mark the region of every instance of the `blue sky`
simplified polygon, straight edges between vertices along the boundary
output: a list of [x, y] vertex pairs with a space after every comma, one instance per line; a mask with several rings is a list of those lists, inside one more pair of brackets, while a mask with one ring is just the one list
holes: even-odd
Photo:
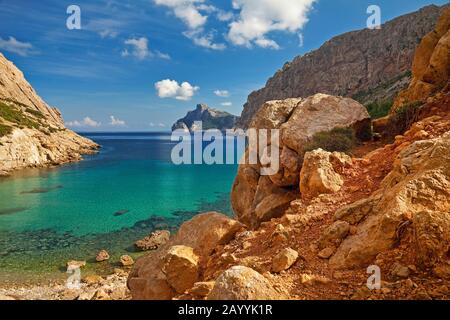
[[[390, 0], [218, 0], [100, 0], [96, 1], [78, 0], [65, 1], [59, 0], [0, 0], [0, 51], [20, 68], [37, 91], [49, 104], [60, 109], [67, 124], [77, 131], [127, 131], [168, 130], [173, 122], [201, 102], [239, 115], [250, 92], [263, 86], [267, 79], [286, 62], [299, 55], [315, 49], [335, 35], [366, 27], [367, 7], [373, 4], [380, 6], [382, 22], [431, 4], [443, 5], [448, 1]], [[74, 4], [81, 8], [81, 30], [70, 30], [66, 27], [67, 7]]]

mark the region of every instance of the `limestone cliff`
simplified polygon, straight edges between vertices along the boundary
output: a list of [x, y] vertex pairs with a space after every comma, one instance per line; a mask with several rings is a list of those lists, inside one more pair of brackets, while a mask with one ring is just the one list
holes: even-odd
[[13, 63], [9, 61], [0, 53], [0, 175], [4, 175], [13, 170], [28, 167], [53, 165], [81, 159], [81, 154], [92, 152], [99, 147], [93, 142], [80, 136], [64, 127], [64, 123], [60, 113], [57, 109], [49, 106], [39, 97], [33, 88], [26, 80], [23, 74]]
[[226, 112], [210, 108], [204, 104], [198, 104], [195, 110], [188, 112], [184, 118], [180, 119], [172, 126], [172, 130], [181, 129], [188, 131], [193, 131], [198, 130], [194, 122], [201, 121], [203, 130], [213, 129], [217, 129], [221, 130], [230, 129], [234, 127], [238, 118], [238, 117]]
[[399, 17], [383, 25], [380, 30], [371, 30], [367, 29], [346, 33], [328, 41], [318, 49], [287, 63], [268, 80], [265, 87], [250, 94], [241, 116], [238, 126], [246, 128], [259, 108], [267, 101], [310, 96], [316, 93], [321, 93], [354, 97], [359, 96], [358, 102], [366, 103], [376, 100], [385, 100], [394, 98], [399, 91], [405, 88], [409, 82], [409, 72], [413, 58], [415, 49], [421, 39], [434, 28], [437, 19], [443, 9], [436, 6], [427, 6], [416, 12]]

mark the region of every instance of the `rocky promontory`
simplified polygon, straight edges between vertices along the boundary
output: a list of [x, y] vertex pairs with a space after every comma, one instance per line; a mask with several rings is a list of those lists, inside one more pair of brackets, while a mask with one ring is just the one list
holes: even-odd
[[99, 147], [95, 143], [65, 128], [60, 112], [55, 108], [49, 106], [37, 94], [33, 88], [26, 80], [22, 72], [11, 62], [0, 53], [0, 175], [4, 175], [14, 170], [29, 167], [36, 167], [56, 165], [62, 163], [81, 160], [81, 155], [94, 152]]
[[238, 119], [238, 117], [231, 114], [227, 112], [218, 110], [211, 108], [204, 104], [198, 104], [195, 110], [189, 111], [185, 117], [177, 121], [172, 127], [172, 131], [179, 129], [191, 132], [201, 129], [196, 126], [195, 122], [200, 121], [202, 122], [202, 130], [214, 129], [223, 130], [230, 129], [234, 127]]

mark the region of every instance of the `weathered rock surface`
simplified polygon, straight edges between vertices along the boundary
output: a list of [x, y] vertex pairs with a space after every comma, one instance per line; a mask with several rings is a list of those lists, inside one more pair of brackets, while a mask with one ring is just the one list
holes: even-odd
[[330, 158], [332, 153], [319, 149], [318, 149], [311, 152], [307, 152], [304, 157], [304, 160], [300, 174], [300, 191], [303, 197], [308, 198], [312, 198], [325, 193], [334, 193], [340, 190], [344, 182], [341, 176], [334, 169]]
[[266, 300], [281, 299], [280, 294], [276, 292], [268, 280], [259, 273], [252, 269], [244, 266], [234, 266], [224, 272], [218, 277], [212, 290], [206, 299], [211, 300]]
[[450, 218], [450, 159], [450, 132], [446, 132], [442, 137], [430, 140], [417, 141], [402, 151], [395, 162], [393, 169], [383, 181], [380, 189], [369, 198], [343, 208], [336, 213], [336, 218], [344, 220], [350, 223], [358, 223], [358, 228], [356, 234], [347, 236], [330, 260], [331, 265], [337, 268], [348, 268], [360, 266], [370, 263], [377, 254], [390, 248], [398, 241], [401, 234], [400, 229], [407, 227], [412, 223], [416, 236], [415, 240], [417, 265], [425, 267], [431, 267], [446, 261], [448, 249], [450, 244], [449, 234]]
[[120, 258], [120, 262], [122, 266], [132, 266], [134, 263], [134, 261], [132, 257], [128, 255], [122, 255]]
[[272, 271], [277, 273], [288, 269], [297, 261], [298, 257], [298, 252], [290, 248], [286, 248], [280, 252], [273, 258], [272, 263]]
[[167, 281], [174, 290], [178, 293], [184, 293], [186, 290], [191, 288], [197, 282], [199, 275], [199, 257], [194, 252], [192, 248], [187, 246], [177, 245], [179, 246], [174, 246], [169, 249], [165, 257], [165, 262], [163, 268], [163, 273], [165, 274]]
[[101, 252], [100, 250], [96, 256], [96, 261], [98, 262], [102, 262], [108, 260], [109, 260], [110, 256], [108, 252], [105, 250], [101, 250]]
[[401, 92], [397, 98], [390, 113], [394, 113], [405, 104], [417, 101], [425, 102], [427, 98], [444, 88], [448, 83], [450, 71], [450, 6], [447, 6], [443, 11], [436, 25], [435, 29], [428, 33], [421, 41], [415, 53], [412, 69], [412, 80], [409, 86], [405, 91]]
[[164, 244], [169, 240], [170, 236], [170, 231], [166, 230], [158, 230], [153, 232], [148, 236], [142, 239], [135, 242], [135, 247], [140, 250], [142, 251], [155, 250], [160, 246]]
[[28, 167], [36, 167], [53, 165], [80, 160], [82, 154], [92, 153], [99, 146], [93, 142], [65, 128], [60, 112], [55, 108], [49, 107], [37, 94], [24, 77], [22, 72], [11, 62], [0, 53], [0, 111], [5, 111], [5, 114], [13, 112], [19, 116], [20, 120], [16, 118], [9, 118], [0, 114], [0, 124], [8, 128], [10, 132], [0, 137], [0, 174], [6, 174], [13, 170]]
[[221, 130], [230, 129], [234, 127], [238, 117], [226, 112], [210, 108], [204, 104], [198, 104], [195, 110], [188, 112], [184, 118], [178, 120], [172, 127], [172, 131], [179, 129], [186, 131], [195, 131], [201, 129], [196, 127], [194, 122], [198, 121], [202, 121], [202, 130], [215, 129]]
[[[277, 71], [273, 77], [268, 80], [265, 87], [250, 94], [237, 126], [248, 128], [252, 118], [266, 101], [285, 99], [295, 97], [306, 97], [320, 92], [333, 95], [352, 96], [356, 94], [392, 81], [410, 69], [415, 49], [421, 38], [433, 29], [441, 8], [434, 6], [428, 6], [416, 12], [399, 17], [386, 23], [378, 30], [371, 30], [367, 29], [346, 33], [327, 41], [322, 47], [303, 56], [298, 56], [291, 62], [286, 63], [281, 70]], [[405, 75], [389, 86], [394, 88], [388, 92], [386, 97], [380, 97], [380, 99], [392, 98], [403, 86], [396, 86], [395, 83], [402, 82]]]
[[[179, 261], [192, 263], [196, 260], [194, 256], [198, 257], [198, 264], [207, 259], [212, 252], [217, 246], [226, 244], [234, 238], [235, 234], [244, 227], [241, 223], [217, 212], [210, 212], [198, 215], [183, 224], [177, 233], [165, 244], [160, 247], [156, 250], [137, 260], [133, 270], [130, 274], [128, 282], [128, 286], [134, 299], [172, 299], [176, 294], [176, 290], [170, 285], [179, 281], [183, 282], [180, 275], [180, 279], [177, 279], [176, 274], [171, 271], [170, 276], [171, 280], [165, 273], [168, 267], [167, 262], [167, 255], [175, 257], [169, 254], [170, 250], [173, 246], [182, 246], [192, 248], [187, 250], [191, 253], [184, 255], [190, 257], [189, 259], [180, 259]], [[193, 275], [190, 279], [194, 279]]]
[[[267, 102], [255, 116], [252, 124], [258, 129], [263, 129], [262, 125], [267, 125], [272, 129], [281, 129], [280, 144], [269, 147], [279, 147], [279, 168], [278, 172], [269, 176], [261, 175], [261, 164], [249, 164], [249, 149], [245, 154], [240, 166], [232, 188], [231, 197], [232, 207], [239, 220], [252, 227], [256, 227], [262, 222], [282, 216], [288, 207], [290, 202], [299, 196], [299, 177], [305, 151], [303, 147], [309, 142], [316, 133], [331, 130], [337, 127], [349, 127], [354, 129], [357, 136], [362, 136], [370, 120], [366, 108], [357, 102], [349, 98], [335, 97], [323, 94], [317, 94], [305, 99], [288, 99], [284, 101], [275, 101]], [[330, 154], [329, 158], [333, 160], [337, 167], [342, 167], [352, 160], [344, 159], [338, 159], [337, 155], [333, 157]], [[336, 173], [334, 181], [334, 186], [338, 181]], [[265, 122], [264, 117], [269, 117]]]

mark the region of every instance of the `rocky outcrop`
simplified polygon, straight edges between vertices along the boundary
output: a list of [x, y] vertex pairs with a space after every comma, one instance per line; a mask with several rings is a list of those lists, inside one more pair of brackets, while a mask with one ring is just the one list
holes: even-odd
[[400, 93], [395, 102], [391, 112], [394, 113], [406, 104], [418, 101], [425, 102], [427, 98], [441, 90], [448, 85], [448, 80], [450, 72], [450, 6], [447, 6], [444, 10], [437, 23], [435, 29], [426, 35], [421, 41], [416, 51], [412, 67], [412, 80], [408, 88], [404, 91]]
[[[281, 129], [280, 142], [278, 146], [280, 157], [278, 172], [269, 176], [261, 175], [261, 164], [248, 164], [249, 151], [246, 153], [238, 171], [231, 193], [231, 202], [235, 213], [239, 220], [250, 226], [255, 227], [260, 223], [282, 215], [292, 200], [299, 197], [299, 185], [301, 166], [307, 144], [313, 139], [314, 135], [320, 132], [327, 132], [337, 128], [352, 128], [358, 137], [364, 137], [370, 122], [369, 115], [363, 105], [349, 98], [337, 97], [322, 94], [318, 94], [304, 99], [288, 99], [284, 101], [268, 101], [252, 120], [252, 124], [258, 129], [265, 129], [266, 124], [270, 129]], [[303, 180], [306, 181], [306, 173]]]
[[334, 95], [353, 96], [361, 92], [366, 92], [381, 85], [388, 88], [387, 96], [378, 96], [377, 99], [385, 100], [394, 96], [408, 84], [408, 75], [406, 71], [410, 70], [415, 49], [421, 38], [433, 29], [441, 8], [434, 6], [428, 6], [416, 12], [402, 16], [384, 24], [380, 30], [372, 30], [366, 29], [347, 33], [336, 37], [326, 42], [322, 47], [303, 56], [298, 56], [291, 62], [286, 63], [273, 77], [268, 80], [265, 87], [250, 94], [237, 126], [248, 128], [252, 118], [266, 101], [277, 100], [295, 97], [306, 97], [320, 92]]
[[197, 215], [191, 220], [184, 223], [176, 234], [165, 244], [161, 246], [155, 251], [137, 260], [134, 268], [129, 277], [128, 286], [134, 299], [171, 299], [176, 295], [189, 289], [197, 282], [198, 266], [206, 261], [216, 246], [226, 244], [233, 239], [236, 233], [243, 227], [241, 223], [216, 212], [210, 212]]
[[6, 174], [13, 170], [22, 168], [53, 165], [80, 160], [82, 154], [94, 152], [98, 147], [94, 142], [80, 136], [64, 127], [64, 123], [58, 110], [47, 105], [37, 94], [24, 77], [22, 72], [11, 62], [0, 53], [0, 174]]
[[[203, 130], [214, 129], [223, 130], [230, 129], [234, 127], [238, 117], [226, 112], [210, 108], [204, 104], [198, 104], [195, 110], [188, 112], [184, 118], [178, 120], [172, 127], [172, 131], [179, 129], [192, 132], [198, 130]], [[195, 122], [200, 121], [202, 122], [202, 128], [197, 127]]]
[[282, 299], [279, 293], [275, 291], [273, 287], [267, 279], [259, 273], [252, 269], [244, 266], [234, 266], [224, 272], [218, 277], [212, 290], [206, 299], [211, 300], [267, 300]]
[[135, 242], [135, 246], [138, 250], [142, 251], [155, 250], [159, 247], [166, 243], [169, 240], [170, 236], [170, 231], [166, 230], [158, 230], [153, 232], [148, 236], [142, 239]]
[[357, 225], [357, 233], [346, 238], [339, 247], [336, 253], [331, 257], [330, 262], [335, 268], [350, 268], [364, 265], [370, 263], [378, 253], [385, 251], [393, 247], [401, 238], [402, 230], [412, 224], [416, 234], [415, 245], [418, 249], [416, 255], [416, 261], [419, 265], [434, 266], [440, 262], [446, 263], [450, 242], [448, 237], [450, 224], [450, 172], [448, 164], [450, 160], [450, 131], [438, 139], [417, 141], [402, 151], [394, 164], [394, 168], [388, 176], [383, 180], [381, 188], [370, 197], [348, 206], [342, 208], [336, 212], [335, 218], [341, 220], [340, 224], [348, 223]]

